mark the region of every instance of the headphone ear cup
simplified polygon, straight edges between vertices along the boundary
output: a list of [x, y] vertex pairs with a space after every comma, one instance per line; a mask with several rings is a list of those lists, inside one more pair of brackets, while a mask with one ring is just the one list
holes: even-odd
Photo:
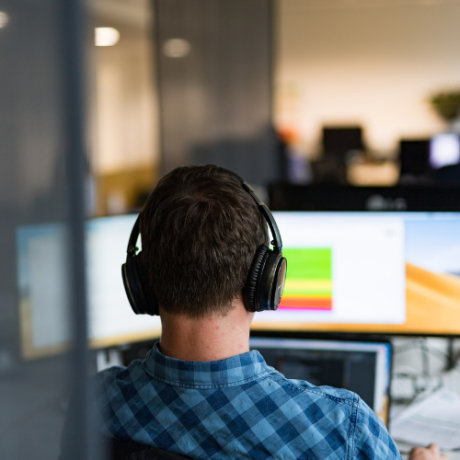
[[137, 273], [137, 268], [136, 264], [135, 257], [129, 256], [124, 264], [122, 264], [122, 277], [124, 286], [130, 305], [135, 314], [140, 314], [143, 306], [143, 296], [140, 284]]
[[259, 283], [261, 273], [269, 252], [268, 246], [263, 245], [258, 248], [256, 252], [250, 269], [248, 275], [244, 291], [244, 301], [246, 309], [251, 312], [254, 312], [258, 310], [256, 303], [256, 295]]
[[142, 262], [140, 257], [141, 251], [138, 255], [132, 256], [127, 258], [126, 263], [122, 265], [122, 275], [124, 287], [131, 306], [135, 314], [159, 315], [158, 303], [155, 296], [149, 285], [146, 274], [142, 266]]
[[137, 270], [142, 291], [145, 301], [145, 308], [144, 313], [152, 316], [159, 315], [159, 311], [158, 302], [154, 292], [150, 286], [147, 273], [144, 267], [142, 260], [142, 250], [136, 257]]
[[283, 291], [287, 265], [286, 259], [282, 256], [281, 252], [269, 251], [267, 259], [259, 276], [259, 287], [256, 293], [257, 297], [256, 302], [258, 309], [257, 311], [276, 311], [280, 303]]

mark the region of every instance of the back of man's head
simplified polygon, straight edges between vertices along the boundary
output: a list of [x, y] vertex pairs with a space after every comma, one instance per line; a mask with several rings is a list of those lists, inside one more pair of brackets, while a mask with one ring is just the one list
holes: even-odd
[[148, 278], [160, 306], [168, 313], [181, 314], [191, 318], [198, 318], [213, 314], [224, 315], [232, 308], [232, 301], [242, 293], [255, 252], [260, 245], [267, 244], [267, 225], [254, 200], [235, 177], [228, 174], [223, 169], [213, 165], [202, 166], [177, 168], [161, 179], [145, 205], [140, 218], [140, 229], [142, 240], [142, 254], [144, 267], [148, 274]]

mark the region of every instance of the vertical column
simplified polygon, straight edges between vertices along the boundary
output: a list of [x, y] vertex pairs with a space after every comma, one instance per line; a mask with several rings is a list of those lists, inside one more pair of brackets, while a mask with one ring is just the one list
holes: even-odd
[[276, 144], [271, 122], [272, 80], [272, 0], [155, 0], [156, 38], [161, 108], [162, 172], [166, 173], [179, 165], [213, 163], [235, 170], [253, 184], [263, 184], [277, 177]]

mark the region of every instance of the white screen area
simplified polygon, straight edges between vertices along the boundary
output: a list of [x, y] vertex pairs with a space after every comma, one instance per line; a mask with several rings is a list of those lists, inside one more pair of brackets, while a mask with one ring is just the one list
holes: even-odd
[[445, 133], [432, 137], [430, 144], [430, 150], [429, 161], [431, 166], [436, 169], [446, 166], [453, 165], [460, 163], [460, 139], [457, 134], [449, 133]]
[[[46, 224], [18, 228], [18, 284], [21, 308], [21, 328], [23, 332], [24, 354], [30, 357], [51, 353], [58, 347], [67, 346], [71, 339], [71, 330], [69, 326], [67, 289], [66, 237], [65, 226], [60, 224]], [[136, 218], [132, 215], [92, 219], [86, 223], [87, 290], [89, 337], [94, 346], [107, 346], [159, 337], [161, 328], [160, 318], [134, 314], [125, 293], [121, 273], [121, 265], [126, 261], [126, 249], [130, 233]]]
[[88, 296], [90, 335], [90, 339], [103, 341], [110, 338], [125, 337], [129, 340], [135, 340], [135, 335], [140, 333], [144, 336], [151, 331], [158, 337], [158, 330], [161, 325], [159, 317], [152, 317], [145, 315], [135, 315], [130, 306], [125, 292], [121, 275], [121, 266], [126, 260], [126, 249], [130, 233], [137, 216], [130, 215], [105, 218], [93, 219], [87, 223], [87, 264]]
[[65, 226], [58, 224], [51, 224], [42, 226], [24, 227], [18, 231], [18, 283], [21, 305], [21, 318], [23, 335], [29, 334], [26, 340], [30, 349], [40, 349], [58, 346], [69, 342], [71, 338], [68, 297], [68, 279], [66, 253], [66, 239]]
[[[313, 322], [334, 323], [401, 324], [405, 322], [406, 314], [404, 221], [402, 216], [380, 214], [338, 213], [274, 212], [282, 236], [284, 249], [325, 248], [330, 250], [331, 263], [330, 288], [331, 308], [326, 309], [300, 308], [293, 310], [279, 308], [275, 315], [271, 312], [256, 313], [255, 322], [277, 322], [281, 321], [303, 323]], [[288, 292], [289, 278], [293, 273], [287, 258], [287, 279], [284, 293]]]

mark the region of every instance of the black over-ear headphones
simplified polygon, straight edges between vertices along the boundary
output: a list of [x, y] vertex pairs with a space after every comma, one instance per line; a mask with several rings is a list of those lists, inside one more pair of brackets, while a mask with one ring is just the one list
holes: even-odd
[[[250, 194], [257, 204], [269, 227], [273, 238], [272, 249], [265, 245], [261, 245], [256, 252], [251, 266], [243, 293], [246, 310], [253, 312], [278, 309], [283, 290], [287, 266], [286, 260], [282, 255], [282, 239], [274, 217], [268, 208], [256, 195], [252, 187], [239, 176], [231, 171], [225, 170], [227, 174], [238, 179], [244, 189]], [[159, 315], [159, 309], [157, 299], [149, 283], [147, 274], [142, 265], [142, 251], [138, 253], [136, 245], [139, 235], [139, 216], [133, 227], [128, 243], [126, 264], [122, 264], [122, 277], [125, 290], [133, 311], [137, 314]]]

